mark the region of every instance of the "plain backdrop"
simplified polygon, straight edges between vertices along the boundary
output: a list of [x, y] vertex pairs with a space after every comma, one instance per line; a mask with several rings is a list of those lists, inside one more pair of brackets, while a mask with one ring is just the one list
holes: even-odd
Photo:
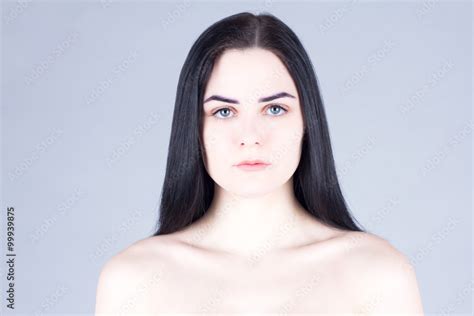
[[2, 166], [1, 233], [2, 250], [1, 270], [6, 271], [6, 216], [8, 207], [15, 207], [15, 281], [16, 307], [13, 313], [5, 308], [6, 277], [2, 274], [2, 311], [20, 315], [93, 313], [99, 270], [109, 258], [132, 243], [151, 234], [158, 218], [157, 205], [163, 180], [178, 76], [190, 47], [205, 28], [224, 17], [243, 11], [272, 13], [284, 21], [298, 35], [310, 56], [316, 71], [327, 115], [337, 168], [343, 191], [352, 213], [365, 228], [388, 240], [414, 263], [426, 313], [470, 314], [472, 306], [472, 92], [472, 3], [468, 1], [382, 1], [282, 2], [274, 1], [198, 2], [112, 1], [3, 1], [1, 41]]

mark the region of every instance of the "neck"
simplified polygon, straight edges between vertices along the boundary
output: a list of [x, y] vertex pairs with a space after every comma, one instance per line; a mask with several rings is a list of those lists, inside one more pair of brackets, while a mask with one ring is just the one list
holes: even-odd
[[293, 185], [290, 179], [286, 184], [271, 192], [255, 197], [248, 197], [236, 196], [216, 185], [214, 198], [206, 214], [197, 222], [196, 232], [193, 238], [203, 247], [241, 256], [249, 257], [298, 246], [307, 242], [309, 223], [314, 230], [315, 219], [298, 203], [293, 192]]

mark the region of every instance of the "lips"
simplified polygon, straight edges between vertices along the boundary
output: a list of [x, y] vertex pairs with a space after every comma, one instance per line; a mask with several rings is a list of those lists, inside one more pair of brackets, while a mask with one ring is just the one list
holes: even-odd
[[237, 164], [237, 166], [242, 166], [246, 165], [250, 166], [257, 165], [268, 165], [270, 164], [262, 160], [244, 160]]

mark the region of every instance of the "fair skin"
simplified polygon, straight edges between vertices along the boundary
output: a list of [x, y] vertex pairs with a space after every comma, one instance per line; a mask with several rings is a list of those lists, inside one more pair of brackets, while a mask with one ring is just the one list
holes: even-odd
[[[294, 197], [292, 186], [292, 176], [298, 165], [301, 155], [301, 143], [304, 127], [302, 111], [296, 87], [290, 75], [276, 55], [260, 48], [227, 51], [217, 60], [204, 94], [203, 131], [206, 170], [215, 183], [215, 195], [209, 210], [201, 219], [177, 232], [140, 240], [111, 258], [102, 269], [97, 289], [96, 315], [144, 313], [149, 315], [168, 312], [197, 313], [234, 313], [238, 312], [277, 313], [363, 314], [378, 315], [392, 312], [400, 315], [423, 314], [422, 305], [414, 271], [407, 258], [382, 238], [369, 233], [344, 231], [324, 224], [309, 214]], [[233, 165], [243, 160], [259, 158], [271, 163], [270, 167], [257, 171], [244, 171]], [[287, 93], [270, 101], [259, 102], [262, 97], [273, 96], [282, 92]], [[213, 96], [221, 96], [239, 103], [225, 102]]]

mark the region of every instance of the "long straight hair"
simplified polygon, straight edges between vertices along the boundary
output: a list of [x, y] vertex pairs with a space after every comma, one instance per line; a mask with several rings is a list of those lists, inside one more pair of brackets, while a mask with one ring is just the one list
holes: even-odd
[[338, 182], [324, 107], [313, 66], [303, 46], [293, 31], [279, 19], [267, 12], [257, 15], [247, 12], [241, 12], [227, 17], [211, 25], [198, 38], [191, 47], [180, 73], [177, 89], [169, 144], [165, 178], [162, 189], [159, 210], [159, 219], [153, 236], [173, 233], [191, 224], [203, 216], [211, 204], [214, 194], [214, 182], [205, 169], [203, 161], [205, 153], [202, 138], [202, 120], [203, 94], [216, 60], [226, 49], [243, 49], [257, 47], [271, 51], [281, 60], [294, 80], [299, 96], [305, 125], [302, 143], [301, 159], [293, 177], [293, 186], [295, 197], [306, 210], [317, 219], [335, 228], [353, 231], [364, 231], [349, 212]]

